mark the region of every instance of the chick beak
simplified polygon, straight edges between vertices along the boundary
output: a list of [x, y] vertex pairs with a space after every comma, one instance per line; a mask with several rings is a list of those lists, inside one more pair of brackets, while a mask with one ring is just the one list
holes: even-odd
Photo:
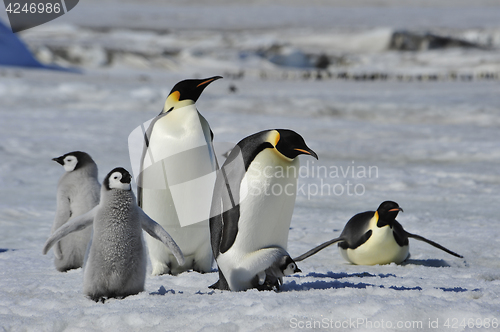
[[58, 157], [56, 158], [52, 158], [53, 161], [55, 161], [61, 165], [64, 165], [64, 159], [62, 157]]

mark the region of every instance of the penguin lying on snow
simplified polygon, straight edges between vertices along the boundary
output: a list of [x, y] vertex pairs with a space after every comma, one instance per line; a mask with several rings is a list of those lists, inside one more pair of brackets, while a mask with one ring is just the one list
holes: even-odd
[[294, 261], [301, 261], [313, 255], [323, 249], [337, 242], [342, 255], [345, 259], [351, 263], [361, 265], [367, 265], [388, 264], [393, 262], [399, 264], [409, 257], [409, 238], [413, 238], [425, 242], [450, 254], [463, 259], [463, 256], [451, 251], [440, 245], [419, 235], [412, 234], [404, 230], [401, 224], [395, 220], [400, 210], [403, 211], [396, 202], [389, 201], [385, 201], [378, 207], [377, 211], [369, 211], [355, 215], [348, 222], [339, 237], [326, 242], [295, 258]]
[[213, 263], [208, 222], [216, 170], [218, 168], [212, 142], [213, 134], [207, 121], [197, 110], [195, 103], [208, 85], [222, 77], [216, 76], [211, 78], [182, 80], [173, 87], [165, 102], [163, 110], [150, 124], [144, 136], [145, 141], [141, 163], [141, 171], [138, 181], [138, 203], [141, 208], [171, 234], [182, 250], [187, 261], [184, 266], [177, 265], [171, 252], [157, 241], [147, 235], [146, 239], [153, 269], [152, 275], [177, 274], [191, 269], [203, 273], [211, 271]]
[[[57, 209], [51, 232], [52, 234], [72, 217], [86, 213], [99, 204], [100, 194], [100, 185], [97, 179], [98, 171], [97, 166], [91, 156], [84, 152], [78, 151], [74, 151], [53, 159], [51, 159], [63, 166], [66, 172], [62, 175], [58, 183], [57, 192]], [[56, 244], [54, 249], [57, 253], [54, 262], [56, 269], [62, 272], [72, 269], [82, 267], [87, 247], [91, 237], [91, 229], [86, 229], [74, 233], [61, 240]]]
[[[43, 249], [43, 255], [59, 240], [70, 233], [83, 229], [93, 224], [93, 233], [84, 268], [84, 293], [96, 302], [108, 298], [116, 297], [121, 298], [138, 293], [144, 290], [146, 270], [146, 253], [143, 243], [142, 228], [150, 235], [165, 244], [172, 252], [181, 266], [185, 262], [181, 251], [169, 234], [158, 224], [147, 216], [137, 205], [135, 196], [131, 189], [131, 176], [124, 168], [115, 168], [108, 174], [103, 182], [100, 204], [84, 215], [73, 218], [61, 227], [47, 240]], [[56, 258], [59, 253], [55, 251]]]
[[210, 287], [223, 290], [242, 291], [250, 288], [267, 289], [278, 288], [283, 276], [300, 271], [286, 251], [290, 224], [295, 201], [299, 163], [297, 156], [303, 154], [310, 155], [317, 158], [316, 153], [308, 147], [301, 136], [294, 131], [283, 129], [261, 131], [241, 140], [231, 152], [218, 173], [214, 191], [210, 223], [211, 240], [213, 253], [219, 268], [219, 281]]

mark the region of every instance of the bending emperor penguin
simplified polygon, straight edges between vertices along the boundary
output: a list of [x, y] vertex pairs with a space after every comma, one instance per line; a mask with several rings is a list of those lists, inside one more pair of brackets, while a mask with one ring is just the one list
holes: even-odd
[[205, 79], [192, 79], [181, 81], [174, 86], [167, 98], [162, 111], [150, 124], [144, 135], [144, 146], [138, 183], [138, 204], [145, 212], [171, 234], [182, 250], [187, 262], [183, 267], [177, 264], [171, 252], [167, 248], [150, 237], [146, 237], [154, 275], [177, 274], [191, 269], [203, 273], [211, 271], [213, 263], [208, 222], [213, 191], [216, 177], [217, 163], [213, 147], [213, 134], [207, 121], [198, 111], [195, 104], [203, 91], [209, 84], [223, 77], [217, 76]]
[[[52, 234], [72, 217], [86, 213], [99, 204], [100, 194], [100, 185], [97, 179], [98, 173], [98, 168], [91, 156], [84, 152], [78, 151], [74, 151], [52, 159], [62, 165], [66, 171], [60, 178], [57, 189], [57, 209], [51, 232]], [[54, 262], [56, 269], [62, 272], [72, 269], [82, 267], [87, 247], [91, 237], [91, 229], [86, 229], [72, 234], [56, 243], [54, 250], [57, 252]]]
[[285, 129], [276, 129], [259, 132], [243, 139], [231, 151], [223, 166], [218, 173], [214, 193], [210, 223], [211, 238], [213, 253], [219, 268], [219, 281], [210, 287], [224, 290], [241, 291], [252, 288], [265, 289], [279, 288], [282, 276], [300, 271], [286, 251], [290, 224], [295, 202], [299, 164], [298, 155], [305, 154], [317, 158], [316, 153], [308, 147], [301, 136], [293, 131]]
[[138, 293], [144, 290], [147, 260], [142, 234], [143, 230], [170, 249], [180, 265], [184, 262], [182, 252], [167, 232], [158, 224], [146, 215], [137, 205], [135, 196], [131, 189], [131, 176], [124, 168], [115, 168], [105, 178], [102, 186], [100, 203], [89, 212], [71, 219], [65, 224], [54, 232], [51, 237], [47, 240], [43, 249], [44, 254], [59, 240], [71, 233], [87, 227], [93, 224], [93, 233], [84, 267], [83, 292], [93, 300], [104, 302], [105, 298], [121, 298]]
[[326, 242], [314, 248], [293, 260], [297, 261], [301, 261], [323, 249], [333, 244], [338, 242], [338, 246], [344, 259], [353, 264], [362, 265], [367, 265], [388, 264], [393, 262], [399, 264], [409, 257], [409, 238], [413, 238], [425, 242], [450, 254], [457, 257], [462, 258], [462, 256], [436, 243], [421, 236], [410, 233], [404, 230], [401, 224], [395, 219], [400, 211], [403, 211], [396, 202], [389, 201], [385, 201], [378, 207], [377, 211], [369, 211], [357, 214], [348, 221], [340, 236], [332, 240]]

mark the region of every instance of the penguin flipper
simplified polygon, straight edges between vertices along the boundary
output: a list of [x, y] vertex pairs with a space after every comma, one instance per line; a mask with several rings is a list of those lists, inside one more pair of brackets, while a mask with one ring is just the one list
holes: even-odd
[[163, 229], [162, 226], [157, 223], [148, 216], [142, 209], [138, 208], [139, 210], [140, 221], [142, 229], [148, 233], [149, 235], [165, 244], [169, 248], [179, 264], [180, 266], [184, 265], [185, 261], [182, 251], [170, 235], [170, 234]]
[[72, 214], [70, 206], [70, 199], [66, 193], [62, 192], [57, 194], [57, 209], [54, 221], [51, 230], [51, 235], [60, 227], [65, 223], [71, 218]]
[[236, 156], [231, 159], [228, 158], [222, 167], [218, 170], [216, 181], [214, 188], [213, 197], [210, 214], [210, 225], [211, 241], [214, 257], [216, 257], [221, 253], [226, 252], [233, 244], [238, 233], [238, 223], [240, 215], [239, 196], [240, 184], [245, 172], [242, 158], [239, 158], [237, 153], [239, 149], [234, 149]]
[[[51, 235], [60, 227], [63, 225], [71, 218], [72, 214], [70, 206], [70, 199], [65, 192], [61, 192], [57, 194], [57, 210], [55, 218], [51, 230]], [[57, 259], [63, 259], [63, 253], [61, 247], [61, 243], [58, 241], [54, 248], [54, 254]]]
[[[73, 232], [81, 230], [91, 225], [97, 212], [99, 205], [91, 210], [84, 214], [72, 218], [67, 222], [56, 230], [47, 240], [44, 246], [43, 251], [44, 256], [52, 246], [62, 238], [67, 235]], [[60, 259], [63, 257], [57, 257], [60, 253], [57, 249], [55, 252], [56, 258]]]
[[61, 243], [59, 240], [54, 247], [54, 255], [59, 259], [63, 259], [63, 255], [61, 247]]
[[296, 262], [301, 261], [315, 254], [325, 248], [331, 245], [341, 241], [345, 241], [343, 237], [340, 237], [333, 239], [323, 243], [316, 247], [297, 257], [293, 259]]
[[413, 238], [427, 243], [450, 254], [457, 257], [462, 258], [464, 257], [450, 250], [435, 242], [418, 235], [406, 232], [406, 233], [409, 238]]

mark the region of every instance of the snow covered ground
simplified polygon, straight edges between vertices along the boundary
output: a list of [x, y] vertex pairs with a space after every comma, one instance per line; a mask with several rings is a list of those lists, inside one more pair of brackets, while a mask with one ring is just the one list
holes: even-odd
[[[82, 68], [82, 74], [0, 67], [0, 331], [224, 331], [313, 329], [346, 331], [397, 330], [479, 330], [494, 330], [500, 319], [500, 226], [498, 218], [500, 195], [500, 88], [499, 25], [500, 5], [493, 1], [477, 1], [473, 6], [464, 1], [407, 1], [405, 6], [389, 0], [375, 2], [315, 1], [306, 7], [298, 1], [273, 3], [212, 1], [209, 6], [197, 1], [175, 1], [169, 7], [156, 0], [147, 3], [85, 0], [59, 20], [20, 34], [39, 59]], [[225, 78], [209, 86], [197, 106], [210, 123], [221, 153], [245, 136], [267, 128], [288, 128], [298, 131], [321, 159], [301, 157], [303, 169], [287, 250], [295, 257], [316, 245], [339, 235], [347, 220], [356, 213], [376, 209], [383, 200], [396, 200], [405, 211], [397, 218], [408, 231], [425, 236], [463, 255], [464, 259], [455, 258], [422, 242], [410, 241], [411, 259], [403, 265], [363, 266], [347, 265], [336, 248], [329, 248], [298, 264], [303, 272], [286, 278], [280, 293], [251, 291], [237, 293], [214, 291], [207, 288], [217, 280], [217, 274], [184, 273], [178, 276], [147, 277], [145, 293], [97, 305], [82, 295], [82, 269], [61, 274], [54, 269], [52, 251], [46, 257], [40, 253], [54, 219], [56, 183], [64, 170], [50, 159], [75, 149], [89, 152], [99, 166], [100, 179], [116, 165], [131, 169], [127, 143], [128, 134], [138, 125], [158, 114], [172, 85], [187, 77], [206, 77], [222, 74]], [[409, 52], [388, 48], [394, 31], [437, 34], [475, 43], [474, 47], [442, 47]], [[350, 77], [308, 78], [319, 69], [310, 63], [323, 53], [330, 61], [322, 73], [349, 73]], [[390, 73], [388, 79], [355, 79], [355, 73]], [[442, 75], [430, 80], [428, 74]]]

